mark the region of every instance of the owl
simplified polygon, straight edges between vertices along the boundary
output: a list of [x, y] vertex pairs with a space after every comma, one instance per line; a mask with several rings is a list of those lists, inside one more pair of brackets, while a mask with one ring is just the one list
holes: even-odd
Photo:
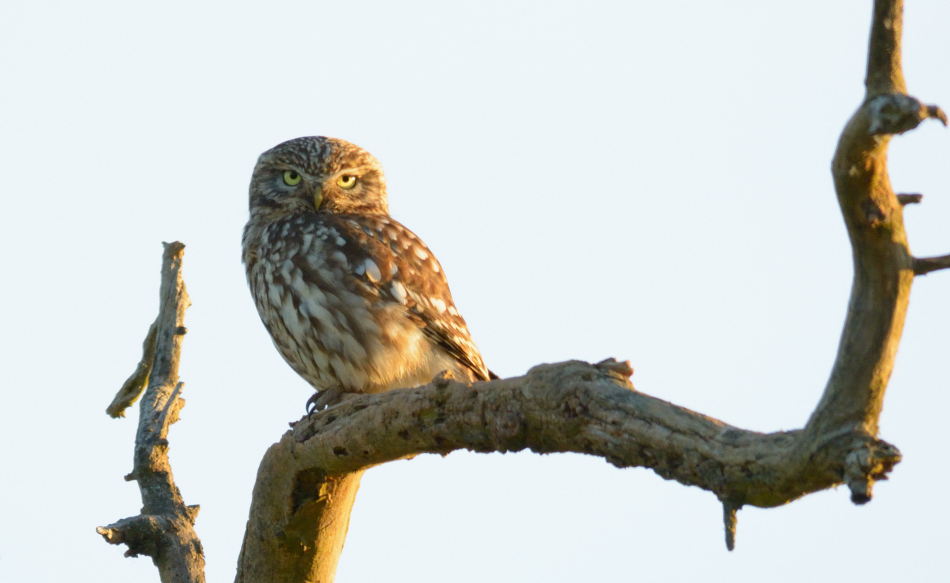
[[254, 169], [249, 190], [250, 218], [243, 231], [242, 252], [249, 287], [259, 314], [276, 347], [287, 363], [317, 391], [307, 405], [319, 409], [350, 393], [373, 393], [425, 384], [445, 370], [464, 383], [496, 378], [486, 367], [461, 315], [454, 306], [444, 272], [434, 255], [414, 233], [389, 216], [385, 177], [380, 163], [368, 152], [346, 141], [325, 137], [304, 137], [284, 142], [261, 155]]

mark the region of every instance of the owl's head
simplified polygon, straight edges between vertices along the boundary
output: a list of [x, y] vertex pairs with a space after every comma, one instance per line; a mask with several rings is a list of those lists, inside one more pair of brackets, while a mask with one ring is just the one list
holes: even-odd
[[262, 154], [256, 165], [251, 179], [249, 204], [252, 217], [272, 219], [298, 212], [323, 212], [337, 214], [388, 214], [385, 178], [380, 163], [369, 153], [355, 145], [340, 139], [317, 136], [297, 138], [280, 144]]

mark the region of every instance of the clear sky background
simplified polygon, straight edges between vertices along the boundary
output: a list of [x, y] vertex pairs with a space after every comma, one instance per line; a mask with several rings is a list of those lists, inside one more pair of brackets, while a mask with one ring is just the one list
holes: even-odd
[[[162, 240], [186, 242], [184, 273], [192, 299], [181, 371], [187, 405], [170, 435], [173, 471], [188, 504], [202, 505], [196, 528], [206, 551], [208, 581], [232, 580], [259, 459], [302, 412], [310, 390], [279, 358], [259, 320], [247, 289], [239, 254], [249, 176], [259, 153], [286, 139], [319, 133], [351, 140], [377, 155], [387, 171], [392, 214], [422, 237], [441, 259], [457, 302], [491, 368], [503, 376], [519, 375], [540, 362], [630, 358], [637, 389], [745, 428], [763, 431], [800, 428], [817, 402], [834, 359], [851, 283], [851, 255], [828, 169], [840, 130], [862, 99], [871, 0], [756, 2], [162, 2], [7, 2], [0, 11], [0, 233], [3, 255], [0, 433], [0, 582], [158, 581], [149, 558], [126, 559], [94, 529], [140, 511], [138, 486], [121, 479], [130, 470], [137, 406], [126, 420], [110, 420], [103, 411], [139, 359], [141, 342], [156, 313]], [[819, 493], [781, 508], [741, 510], [736, 552], [724, 550], [720, 505], [712, 494], [663, 480], [646, 469], [618, 470], [594, 457], [531, 454], [425, 456], [371, 470], [363, 480], [338, 574], [338, 582], [545, 581], [824, 581], [861, 579], [929, 581], [950, 580], [947, 430], [950, 272], [918, 278], [881, 423], [881, 436], [901, 448], [905, 459], [866, 507], [851, 505], [847, 488]], [[924, 192], [924, 202], [905, 213], [912, 250], [920, 256], [950, 253], [950, 133], [933, 121], [892, 142], [890, 173], [897, 192]], [[950, 107], [950, 2], [907, 0], [904, 67], [911, 94]]]

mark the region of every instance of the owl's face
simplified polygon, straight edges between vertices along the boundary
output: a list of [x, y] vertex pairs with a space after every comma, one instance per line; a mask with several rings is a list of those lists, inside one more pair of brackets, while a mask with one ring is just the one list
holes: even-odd
[[319, 136], [299, 138], [282, 143], [261, 154], [251, 178], [249, 204], [252, 217], [272, 220], [296, 212], [323, 212], [337, 214], [388, 214], [385, 179], [380, 163], [368, 152], [344, 140]]

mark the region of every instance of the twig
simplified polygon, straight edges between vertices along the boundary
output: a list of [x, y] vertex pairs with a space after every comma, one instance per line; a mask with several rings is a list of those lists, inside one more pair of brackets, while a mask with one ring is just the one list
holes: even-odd
[[914, 258], [914, 275], [925, 275], [934, 271], [950, 268], [950, 255], [946, 255], [942, 256], [925, 258]]
[[899, 203], [903, 206], [910, 204], [918, 204], [922, 202], [923, 195], [918, 193], [900, 193], [896, 195], [896, 196]]
[[728, 502], [723, 502], [723, 511], [725, 535], [725, 539], [727, 550], [733, 551], [735, 547], [735, 542], [737, 526], [737, 513], [738, 507]]
[[178, 420], [178, 414], [185, 402], [180, 396], [183, 385], [178, 379], [182, 340], [186, 331], [183, 326], [184, 314], [190, 303], [181, 274], [184, 244], [176, 242], [164, 246], [159, 314], [146, 339], [143, 360], [136, 372], [125, 384], [113, 404], [126, 402], [133, 391], [125, 389], [143, 382], [143, 376], [149, 379], [140, 407], [140, 418], [136, 439], [133, 471], [125, 478], [137, 480], [143, 500], [142, 514], [96, 529], [110, 544], [127, 544], [126, 556], [149, 555], [159, 569], [162, 583], [204, 583], [204, 558], [201, 544], [193, 528], [199, 506], [186, 506], [174, 481], [167, 453], [169, 427]]
[[156, 321], [150, 327], [143, 345], [143, 355], [134, 372], [124, 383], [106, 410], [107, 414], [114, 418], [124, 417], [126, 409], [132, 405], [146, 388], [154, 360], [155, 353]]

